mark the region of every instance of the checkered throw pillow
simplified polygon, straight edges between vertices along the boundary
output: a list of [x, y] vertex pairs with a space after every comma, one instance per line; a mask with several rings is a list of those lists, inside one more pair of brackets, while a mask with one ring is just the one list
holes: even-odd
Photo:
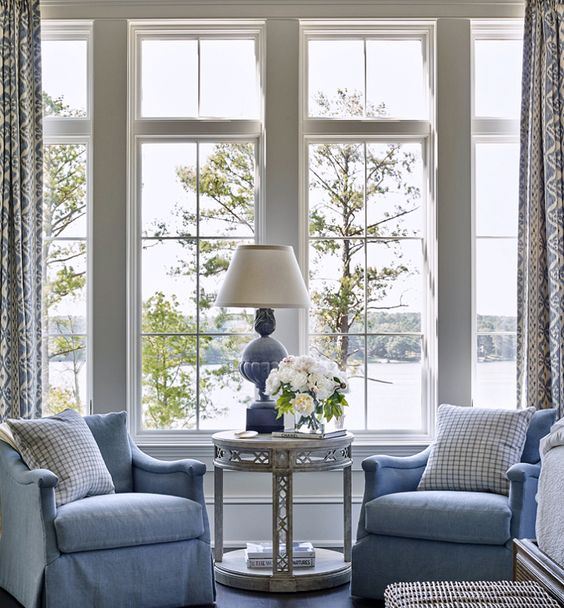
[[30, 420], [7, 420], [18, 449], [24, 461], [30, 469], [48, 469], [58, 477], [58, 483], [55, 491], [56, 505], [60, 506], [87, 496], [114, 493], [114, 485], [97, 444], [87, 424], [79, 414], [72, 410], [67, 410], [55, 416]]
[[490, 492], [507, 495], [509, 491], [509, 482], [506, 475], [507, 470], [514, 464], [520, 461], [526, 438], [527, 431], [534, 409], [517, 410], [485, 409], [448, 405], [440, 405], [438, 412], [437, 432], [427, 464], [417, 490], [438, 490]]

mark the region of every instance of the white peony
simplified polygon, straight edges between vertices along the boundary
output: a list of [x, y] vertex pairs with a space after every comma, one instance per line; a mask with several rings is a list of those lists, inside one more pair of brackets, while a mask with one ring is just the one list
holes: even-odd
[[284, 384], [290, 383], [294, 374], [293, 368], [285, 364], [286, 365], [279, 365], [278, 371], [279, 381]]
[[335, 392], [336, 386], [335, 382], [331, 378], [323, 377], [319, 381], [317, 388], [316, 395], [319, 400], [323, 401], [329, 398]]
[[310, 394], [304, 393], [299, 393], [291, 402], [294, 408], [295, 412], [302, 415], [309, 416], [313, 414], [315, 405], [313, 399]]
[[266, 393], [271, 396], [276, 395], [280, 388], [281, 384], [278, 371], [274, 368], [270, 373], [266, 381], [265, 385]]
[[300, 391], [307, 390], [308, 384], [308, 375], [301, 371], [294, 371], [290, 380], [290, 384], [293, 391]]

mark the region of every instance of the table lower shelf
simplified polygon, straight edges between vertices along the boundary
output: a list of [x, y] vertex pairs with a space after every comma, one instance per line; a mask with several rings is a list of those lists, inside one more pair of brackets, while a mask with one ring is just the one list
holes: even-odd
[[287, 592], [312, 591], [334, 587], [350, 582], [351, 564], [343, 561], [343, 554], [332, 550], [316, 548], [316, 566], [312, 568], [306, 568], [294, 569], [292, 576], [284, 574], [273, 575], [271, 569], [250, 569], [246, 566], [244, 550], [231, 551], [224, 554], [222, 562], [215, 562], [215, 574], [217, 582], [228, 586], [252, 591]]

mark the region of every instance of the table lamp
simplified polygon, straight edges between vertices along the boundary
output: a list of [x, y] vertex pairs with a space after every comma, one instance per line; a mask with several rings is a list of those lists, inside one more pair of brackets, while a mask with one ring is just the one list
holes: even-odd
[[242, 354], [239, 370], [243, 377], [256, 385], [258, 392], [258, 398], [246, 411], [246, 429], [264, 433], [283, 430], [283, 418], [277, 420], [274, 402], [265, 391], [265, 383], [269, 374], [287, 354], [285, 347], [271, 336], [276, 326], [273, 308], [309, 308], [309, 296], [292, 247], [279, 245], [239, 245], [234, 254], [214, 304], [221, 307], [251, 307], [256, 308], [254, 327], [259, 336], [247, 345]]

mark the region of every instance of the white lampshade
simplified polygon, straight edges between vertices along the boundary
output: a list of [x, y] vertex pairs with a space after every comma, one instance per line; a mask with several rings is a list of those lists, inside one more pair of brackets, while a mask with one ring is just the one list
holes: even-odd
[[215, 302], [215, 306], [228, 307], [280, 308], [306, 308], [310, 305], [308, 293], [293, 250], [291, 246], [273, 245], [239, 245], [235, 252]]

